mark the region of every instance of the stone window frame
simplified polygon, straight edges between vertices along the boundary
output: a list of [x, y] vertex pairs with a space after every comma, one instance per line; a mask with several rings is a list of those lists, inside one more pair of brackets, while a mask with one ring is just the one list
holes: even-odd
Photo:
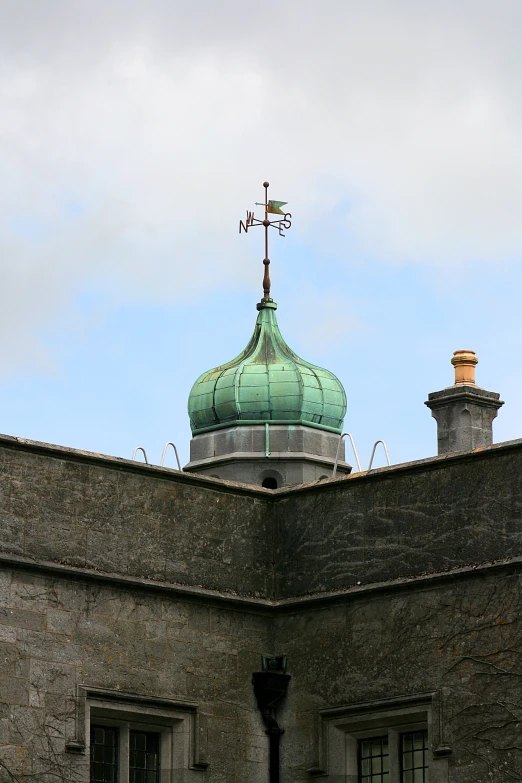
[[184, 769], [186, 779], [201, 779], [197, 773], [204, 772], [209, 765], [205, 758], [205, 733], [197, 703], [123, 692], [81, 685], [77, 687], [76, 698], [75, 737], [66, 743], [66, 752], [90, 755], [90, 724], [118, 727], [119, 731], [119, 766], [121, 783], [128, 783], [129, 751], [130, 731], [134, 729], [160, 733], [160, 765], [165, 783], [175, 780], [174, 773]]
[[[400, 742], [402, 734], [419, 731], [428, 731], [428, 742], [431, 746], [430, 739], [431, 735], [427, 712], [421, 711], [398, 710], [393, 712], [377, 715], [371, 714], [361, 715], [357, 721], [339, 727], [345, 734], [345, 740], [346, 748], [345, 753], [346, 775], [347, 781], [359, 783], [360, 779], [358, 752], [359, 753], [359, 740], [383, 736], [387, 736], [388, 742], [389, 772], [389, 783], [401, 783]], [[433, 766], [428, 759], [428, 771]]]
[[436, 692], [416, 694], [322, 710], [319, 714], [318, 763], [307, 770], [312, 777], [323, 777], [332, 783], [359, 783], [358, 750], [358, 741], [365, 738], [388, 735], [390, 751], [390, 783], [400, 783], [400, 734], [427, 728], [429, 745], [432, 750], [428, 753], [430, 783], [448, 783], [448, 758], [452, 749], [442, 741], [442, 725], [441, 692]]

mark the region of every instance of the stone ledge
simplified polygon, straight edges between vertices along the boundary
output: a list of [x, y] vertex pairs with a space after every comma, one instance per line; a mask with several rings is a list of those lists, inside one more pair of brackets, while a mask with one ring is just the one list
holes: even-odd
[[[320, 456], [312, 455], [306, 452], [281, 452], [271, 451], [269, 458], [259, 452], [235, 452], [191, 461], [186, 466], [187, 470], [194, 467], [216, 466], [236, 461], [238, 462], [245, 461], [265, 464], [269, 466], [271, 462], [283, 461], [286, 462], [303, 462], [318, 463], [327, 468], [332, 469], [335, 463], [335, 459], [327, 456]], [[344, 460], [339, 460], [338, 465], [338, 469], [344, 469], [352, 467]]]
[[203, 587], [164, 582], [83, 568], [45, 561], [34, 560], [22, 556], [0, 553], [0, 567], [12, 568], [40, 573], [44, 575], [73, 580], [93, 581], [125, 589], [137, 589], [181, 595], [186, 599], [190, 599], [244, 607], [252, 610], [266, 612], [291, 611], [313, 605], [328, 604], [375, 594], [399, 591], [417, 586], [422, 590], [443, 582], [483, 575], [492, 572], [522, 570], [522, 555], [500, 560], [460, 566], [444, 571], [438, 571], [397, 578], [392, 580], [353, 586], [333, 591], [301, 595], [283, 599], [267, 599], [230, 592], [218, 591]]
[[442, 390], [428, 394], [428, 399], [424, 404], [431, 408], [435, 407], [439, 407], [445, 404], [449, 401], [464, 400], [475, 403], [479, 405], [483, 404], [489, 407], [494, 406], [500, 408], [504, 403], [500, 398], [500, 393], [489, 391], [475, 385], [467, 384], [456, 384]]

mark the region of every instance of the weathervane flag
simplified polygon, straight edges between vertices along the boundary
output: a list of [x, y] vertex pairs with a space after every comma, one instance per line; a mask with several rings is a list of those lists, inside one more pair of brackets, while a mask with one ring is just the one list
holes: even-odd
[[280, 214], [282, 215], [286, 213], [280, 208], [284, 206], [289, 202], [285, 202], [273, 200], [269, 200], [267, 204], [267, 212], [274, 214]]

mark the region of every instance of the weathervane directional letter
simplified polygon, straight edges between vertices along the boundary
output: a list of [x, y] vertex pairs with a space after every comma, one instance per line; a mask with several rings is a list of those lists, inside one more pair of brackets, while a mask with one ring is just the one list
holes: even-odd
[[247, 210], [246, 213], [246, 221], [244, 222], [240, 220], [239, 233], [241, 233], [242, 228], [246, 234], [249, 228], [254, 224], [254, 213]]

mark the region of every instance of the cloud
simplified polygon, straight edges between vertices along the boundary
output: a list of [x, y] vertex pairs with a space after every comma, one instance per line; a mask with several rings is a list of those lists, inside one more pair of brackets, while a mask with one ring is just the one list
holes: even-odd
[[[319, 220], [330, 229], [323, 250], [347, 235], [366, 253], [384, 260], [441, 266], [518, 260], [522, 249], [522, 100], [520, 93], [522, 58], [518, 40], [522, 11], [518, 0], [442, 2], [328, 0], [324, 3], [283, 0], [271, 10], [235, 1], [184, 3], [173, 0], [111, 2], [0, 0], [0, 273], [2, 277], [0, 332], [14, 363], [22, 356], [47, 362], [33, 327], [50, 321], [81, 287], [97, 287], [118, 300], [175, 300], [224, 286], [230, 276], [248, 286], [256, 275], [245, 261], [257, 257], [256, 241], [234, 237], [238, 219], [261, 195], [259, 184], [269, 176], [274, 197], [291, 200], [296, 237], [322, 245], [314, 231]], [[346, 200], [350, 204], [340, 218], [335, 209]]]
[[330, 290], [323, 291], [320, 296], [314, 291], [301, 293], [298, 299], [290, 299], [280, 315], [279, 319], [284, 339], [289, 341], [290, 347], [306, 360], [319, 364], [325, 359], [331, 359], [331, 354], [338, 352], [341, 346], [361, 331], [365, 325], [346, 296]]

